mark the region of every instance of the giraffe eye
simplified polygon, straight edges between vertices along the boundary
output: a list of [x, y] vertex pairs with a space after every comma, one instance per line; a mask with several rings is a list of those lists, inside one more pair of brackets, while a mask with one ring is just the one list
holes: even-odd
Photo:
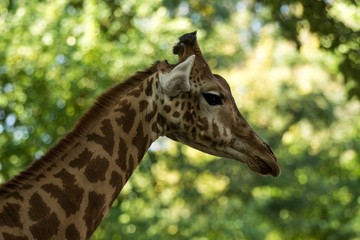
[[216, 94], [207, 92], [208, 93], [203, 93], [203, 96], [205, 100], [206, 100], [209, 105], [213, 106], [217, 105], [221, 105], [222, 103], [222, 97]]

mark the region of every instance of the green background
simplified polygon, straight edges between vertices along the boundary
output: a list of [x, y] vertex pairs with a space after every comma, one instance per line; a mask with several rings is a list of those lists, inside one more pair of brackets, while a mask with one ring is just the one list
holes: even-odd
[[279, 178], [264, 177], [252, 172], [243, 164], [232, 160], [216, 158], [163, 138], [153, 145], [116, 201], [107, 217], [91, 239], [269, 239], [360, 239], [360, 105], [359, 101], [360, 91], [360, 12], [359, 1], [322, 0], [292, 1], [249, 0], [209, 1], [200, 0], [180, 1], [163, 0], [151, 1], [120, 0], [116, 1], [76, 0], [27, 1], [5, 0], [0, 2], [0, 182], [4, 182], [41, 156], [67, 132], [94, 101], [95, 97], [109, 87], [158, 60], [167, 59], [174, 64], [178, 58], [170, 53], [179, 36], [197, 29], [200, 46], [213, 71], [221, 74], [228, 79], [241, 112], [261, 136], [267, 140], [277, 154], [282, 170]]

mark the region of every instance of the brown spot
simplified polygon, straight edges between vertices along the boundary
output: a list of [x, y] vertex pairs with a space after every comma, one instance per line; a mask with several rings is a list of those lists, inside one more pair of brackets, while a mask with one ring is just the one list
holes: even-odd
[[185, 107], [185, 102], [182, 102], [181, 105], [181, 110], [184, 111]]
[[112, 187], [114, 188], [114, 192], [112, 196], [112, 200], [110, 204], [111, 205], [112, 203], [116, 198], [120, 192], [124, 184], [123, 183], [121, 175], [114, 171], [113, 171], [111, 175], [110, 182], [109, 182]]
[[19, 195], [21, 194], [17, 192], [13, 192], [9, 194], [8, 197], [10, 198], [11, 197], [17, 200], [23, 201], [24, 200], [23, 196]]
[[204, 131], [208, 130], [208, 122], [206, 118], [205, 117], [203, 118], [199, 117], [199, 118], [196, 124], [198, 128], [202, 131]]
[[45, 216], [36, 223], [34, 224], [30, 227], [30, 231], [33, 237], [33, 239], [42, 240], [47, 240], [49, 239], [58, 233], [58, 229], [60, 223], [55, 213], [52, 213], [46, 216]]
[[175, 118], [179, 118], [180, 117], [180, 113], [177, 111], [175, 111], [172, 116]]
[[76, 182], [75, 177], [64, 169], [53, 176], [62, 180], [63, 186], [61, 187], [51, 183], [49, 184], [44, 184], [41, 188], [47, 192], [51, 194], [52, 197], [57, 199], [58, 202], [65, 212], [67, 217], [74, 213], [75, 213], [79, 210], [82, 199], [83, 198], [84, 190], [77, 185]]
[[88, 135], [87, 138], [88, 141], [93, 141], [102, 146], [105, 151], [111, 156], [113, 152], [114, 142], [114, 134], [113, 127], [110, 120], [109, 119], [105, 119], [101, 122], [102, 126], [100, 129], [102, 132], [103, 136], [101, 136], [95, 133]]
[[151, 130], [156, 133], [158, 133], [160, 130], [158, 126], [157, 122], [154, 122], [151, 127]]
[[196, 104], [196, 108], [199, 112], [201, 110], [200, 105], [201, 104]]
[[127, 100], [122, 100], [124, 101], [120, 101], [119, 105], [120, 105], [118, 109], [115, 110], [115, 112], [120, 112], [122, 116], [119, 117], [115, 119], [119, 126], [123, 125], [123, 129], [125, 133], [129, 134], [130, 131], [132, 127], [136, 116], [136, 112], [132, 107], [130, 103], [129, 104]]
[[39, 194], [38, 193], [34, 193], [31, 197], [29, 201], [30, 207], [28, 211], [29, 216], [31, 220], [35, 221], [39, 221], [41, 219], [45, 217], [50, 214], [50, 209]]
[[192, 102], [188, 102], [188, 109], [192, 109], [193, 103]]
[[144, 100], [141, 100], [139, 103], [139, 111], [142, 112], [147, 108], [148, 104], [148, 102]]
[[213, 137], [216, 138], [220, 137], [220, 133], [217, 125], [213, 120], [212, 126], [213, 130]]
[[153, 110], [145, 116], [145, 120], [148, 122], [150, 122], [154, 117], [157, 111], [157, 106], [155, 102], [153, 102]]
[[129, 157], [128, 163], [129, 161], [129, 166], [126, 171], [126, 179], [129, 179], [131, 176], [134, 170], [135, 162], [135, 160], [133, 156], [131, 154]]
[[188, 122], [194, 123], [194, 119], [192, 114], [188, 111], [186, 111], [183, 116], [184, 119]]
[[116, 164], [124, 171], [126, 170], [126, 157], [128, 149], [127, 144], [124, 140], [125, 139], [120, 138], [119, 144], [119, 148], [118, 157], [116, 160]]
[[164, 111], [168, 113], [171, 111], [171, 107], [169, 105], [165, 105], [164, 107]]
[[135, 136], [132, 141], [132, 143], [138, 150], [138, 159], [141, 159], [146, 151], [147, 150], [148, 136], [144, 133], [142, 124], [140, 123], [137, 129], [136, 135]]
[[7, 233], [3, 233], [3, 239], [6, 240], [28, 240], [28, 237], [22, 236], [17, 236]]
[[8, 203], [3, 207], [3, 211], [1, 212], [0, 213], [0, 226], [17, 227], [22, 227], [21, 219], [20, 216], [19, 211], [21, 207], [20, 205], [12, 203]]
[[145, 94], [148, 96], [152, 96], [152, 91], [153, 93], [152, 87], [153, 89], [152, 82], [153, 84], [153, 80], [152, 78], [148, 81], [147, 85], [148, 84], [145, 90]]
[[71, 240], [80, 239], [80, 234], [78, 230], [76, 228], [74, 224], [70, 224], [66, 229], [66, 234], [65, 232], [66, 236], [65, 234], [66, 239]]
[[86, 238], [89, 238], [103, 219], [105, 207], [105, 195], [96, 193], [97, 192], [89, 192], [88, 199], [88, 205], [86, 209], [85, 210], [85, 214], [83, 218], [85, 222], [88, 229], [87, 228]]
[[97, 157], [91, 159], [87, 165], [85, 169], [85, 170], [84, 174], [89, 182], [94, 183], [100, 181], [104, 181], [105, 179], [106, 172], [109, 166], [109, 163], [107, 159], [102, 157], [97, 156]]
[[35, 180], [39, 182], [43, 179], [47, 177], [45, 175], [41, 173], [41, 174], [38, 175], [35, 179]]
[[[169, 125], [169, 129], [173, 130], [177, 130], [181, 127], [183, 127], [178, 124], [174, 123], [170, 123]], [[186, 129], [189, 127], [185, 126]]]
[[139, 86], [131, 91], [130, 91], [129, 95], [131, 96], [135, 96], [133, 97], [138, 98], [141, 94], [143, 91], [143, 84], [140, 84]]
[[166, 119], [163, 115], [159, 114], [157, 116], [157, 121], [160, 126], [164, 126], [166, 122]]
[[83, 168], [90, 159], [92, 158], [93, 154], [94, 153], [90, 152], [87, 148], [85, 150], [81, 152], [77, 158], [73, 160], [69, 163], [70, 166], [75, 168], [76, 166], [79, 169]]
[[[197, 129], [194, 127], [193, 127], [190, 132], [191, 132], [193, 140], [194, 139], [196, 139], [196, 137], [198, 134], [197, 133]], [[204, 137], [204, 136], [202, 136], [201, 138], [203, 141]]]

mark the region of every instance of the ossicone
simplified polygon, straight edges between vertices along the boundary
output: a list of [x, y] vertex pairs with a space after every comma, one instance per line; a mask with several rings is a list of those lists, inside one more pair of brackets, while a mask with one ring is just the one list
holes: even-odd
[[184, 48], [184, 46], [194, 46], [196, 42], [197, 38], [196, 36], [197, 32], [198, 31], [193, 31], [195, 32], [187, 33], [183, 35], [179, 38], [179, 42], [173, 47], [173, 54], [181, 56], [183, 52]]

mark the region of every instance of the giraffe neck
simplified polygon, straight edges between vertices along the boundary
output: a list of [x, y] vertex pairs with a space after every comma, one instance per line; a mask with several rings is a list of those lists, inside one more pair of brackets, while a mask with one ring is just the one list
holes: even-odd
[[121, 98], [109, 109], [107, 113], [100, 117], [93, 126], [78, 138], [78, 142], [72, 145], [51, 164], [42, 170], [26, 184], [0, 199], [0, 234], [12, 236], [27, 237], [31, 239], [88, 239], [105, 216], [114, 201], [150, 146], [163, 132], [161, 115], [154, 99], [159, 99], [152, 90], [159, 86], [154, 74]]

